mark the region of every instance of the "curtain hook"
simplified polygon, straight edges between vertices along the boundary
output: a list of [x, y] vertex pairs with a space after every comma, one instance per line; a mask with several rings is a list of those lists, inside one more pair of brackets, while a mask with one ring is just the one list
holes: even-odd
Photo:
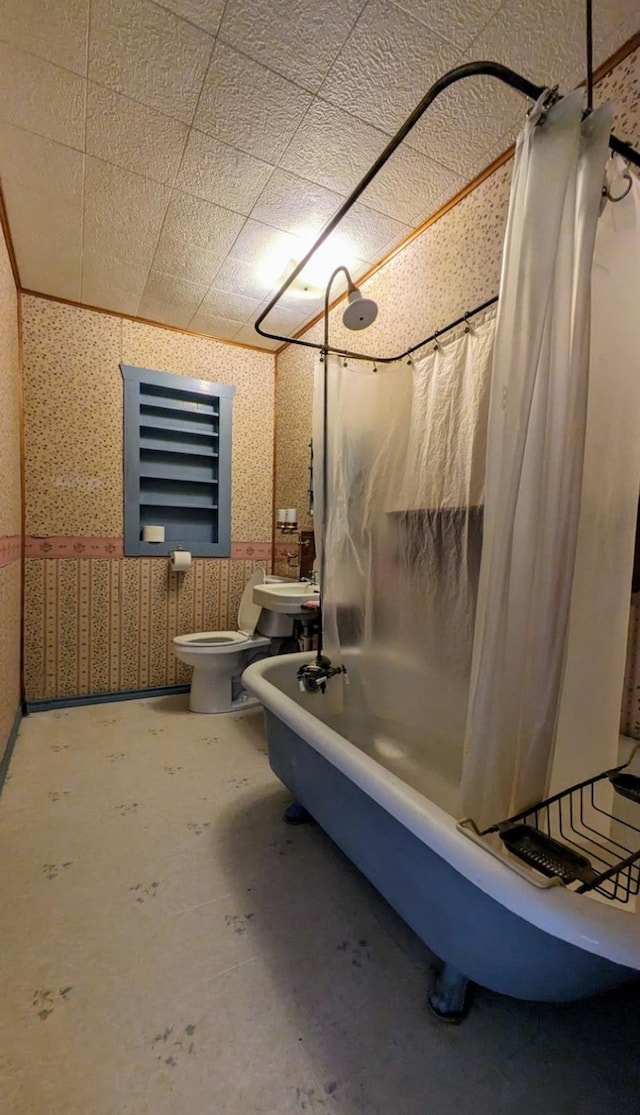
[[632, 178], [628, 162], [625, 162], [625, 169], [619, 177], [619, 181], [626, 184], [622, 192], [616, 196], [612, 195], [610, 185], [606, 182], [603, 188], [603, 192], [609, 201], [616, 203], [625, 199], [628, 195], [632, 187]]
[[434, 334], [434, 340], [433, 351], [435, 352], [439, 351], [439, 346], [438, 339], [439, 331], [435, 331]]
[[469, 312], [467, 311], [464, 315], [465, 327], [464, 331], [467, 335], [472, 332], [472, 328], [471, 324], [469, 320]]
[[372, 370], [374, 374], [377, 373], [378, 370], [375, 362], [373, 362], [373, 365]]

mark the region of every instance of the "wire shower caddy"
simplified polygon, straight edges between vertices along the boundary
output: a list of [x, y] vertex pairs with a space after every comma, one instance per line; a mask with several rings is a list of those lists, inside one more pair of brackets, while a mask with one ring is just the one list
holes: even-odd
[[[640, 776], [625, 771], [626, 763], [568, 788], [478, 834], [483, 838], [497, 833], [507, 851], [551, 882], [559, 882], [579, 893], [595, 892], [605, 898], [627, 904], [640, 892]], [[620, 811], [612, 809], [612, 803], [620, 805]]]

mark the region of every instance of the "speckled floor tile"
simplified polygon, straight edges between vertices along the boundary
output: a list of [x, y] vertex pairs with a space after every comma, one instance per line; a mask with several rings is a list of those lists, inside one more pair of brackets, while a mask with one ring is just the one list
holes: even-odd
[[172, 697], [92, 706], [32, 715], [24, 721], [0, 804], [0, 921], [2, 984], [0, 1003], [0, 1110], [7, 1115], [454, 1115], [594, 1115], [633, 1110], [640, 1090], [640, 996], [634, 988], [595, 1002], [561, 1007], [520, 1003], [477, 989], [470, 1018], [459, 1029], [441, 1025], [424, 1009], [425, 992], [433, 957], [319, 828], [283, 826], [281, 814], [289, 796], [269, 770], [260, 709], [213, 717], [188, 714], [185, 697]]

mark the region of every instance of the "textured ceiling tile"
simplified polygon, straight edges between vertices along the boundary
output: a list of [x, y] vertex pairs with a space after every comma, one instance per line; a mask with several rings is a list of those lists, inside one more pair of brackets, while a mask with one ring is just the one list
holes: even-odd
[[241, 327], [241, 323], [236, 320], [213, 314], [209, 314], [199, 310], [192, 318], [189, 323], [189, 329], [223, 340], [234, 340]]
[[[443, 187], [439, 193], [435, 189], [430, 194], [430, 199], [421, 211], [414, 217], [413, 225], [417, 228], [434, 215], [444, 205], [453, 198], [467, 185], [466, 179], [460, 178], [452, 182], [449, 186]], [[497, 155], [490, 155], [487, 160], [490, 162]], [[479, 167], [478, 172], [482, 169], [485, 167]]]
[[188, 132], [187, 126], [179, 121], [104, 87], [89, 82], [87, 99], [86, 150], [90, 154], [160, 182], [172, 183], [181, 160]]
[[83, 275], [82, 284], [81, 301], [87, 305], [98, 308], [136, 316], [138, 312], [141, 297], [139, 293], [120, 287], [114, 279], [106, 277], [89, 278], [85, 279]]
[[386, 145], [388, 136], [364, 123], [347, 113], [321, 100], [316, 100], [306, 115], [281, 161], [283, 168], [344, 195], [348, 195]]
[[357, 202], [344, 217], [335, 231], [326, 243], [330, 244], [333, 236], [340, 236], [340, 249], [365, 261], [371, 262], [379, 257], [390, 242], [397, 242], [411, 231], [410, 227], [381, 213], [374, 211]]
[[189, 282], [204, 283], [207, 288], [210, 284], [227, 253], [211, 251], [182, 240], [173, 240], [163, 229], [153, 260], [153, 268], [176, 276]]
[[277, 283], [272, 276], [262, 274], [252, 265], [240, 260], [229, 257], [225, 261], [215, 276], [213, 284], [216, 289], [238, 294], [261, 302], [277, 287]]
[[391, 132], [395, 132], [419, 101], [433, 81], [459, 60], [459, 49], [426, 28], [389, 0], [370, 0], [347, 44], [337, 58], [320, 92], [323, 98], [335, 104], [348, 107], [352, 114]]
[[240, 213], [248, 214], [268, 180], [273, 169], [270, 165], [198, 131], [191, 129], [182, 163], [176, 179], [176, 185], [187, 192]]
[[466, 48], [500, 7], [501, 0], [450, 0], [446, 3], [433, 3], [433, 0], [394, 0], [395, 4], [428, 28], [462, 49]]
[[195, 127], [246, 152], [274, 163], [280, 158], [312, 100], [311, 95], [272, 71], [240, 54], [224, 43], [218, 42], [215, 47], [194, 120]]
[[[296, 310], [276, 305], [261, 325], [265, 330], [291, 336], [298, 331], [309, 318], [313, 316], [313, 312], [302, 306]], [[260, 306], [259, 313], [267, 306], [266, 302]], [[256, 313], [254, 320], [259, 315]]]
[[82, 206], [84, 159], [81, 152], [25, 130], [0, 122], [0, 177], [5, 181], [10, 179], [48, 196], [59, 197], [71, 205]]
[[76, 74], [0, 42], [0, 119], [79, 150], [84, 147], [84, 125], [85, 81]]
[[99, 285], [106, 288], [112, 286], [131, 295], [137, 295], [139, 300], [145, 287], [149, 269], [143, 264], [137, 264], [108, 255], [93, 255], [86, 251], [83, 253], [82, 270], [83, 300], [85, 296], [85, 283], [95, 288]]
[[49, 0], [2, 0], [1, 11], [0, 36], [5, 41], [41, 58], [84, 76], [87, 64], [87, 31], [89, 15], [89, 0], [66, 0], [52, 4]]
[[491, 163], [505, 153], [507, 150], [515, 141], [524, 124], [524, 120], [520, 120], [512, 126], [510, 130], [508, 131], [489, 148], [484, 152], [483, 156], [476, 161], [476, 163], [470, 166], [468, 174], [461, 182], [460, 189], [468, 181], [470, 181], [489, 167]]
[[366, 205], [381, 211], [406, 224], [414, 225], [416, 216], [432, 203], [434, 211], [443, 199], [455, 193], [459, 179], [454, 172], [432, 161], [412, 148], [400, 146], [363, 194], [363, 201]]
[[225, 0], [156, 0], [160, 7], [170, 10], [176, 15], [199, 27], [213, 35], [217, 34], [225, 4]]
[[266, 350], [273, 351], [281, 347], [283, 341], [272, 341], [259, 335], [255, 330], [252, 323], [245, 323], [239, 330], [234, 339], [236, 342], [243, 343], [250, 346], [262, 348]]
[[637, 0], [633, 0], [635, 11], [628, 14], [623, 22], [619, 24], [616, 29], [607, 35], [599, 42], [598, 53], [604, 59], [608, 58], [625, 42], [637, 33], [640, 26], [640, 16], [637, 11]]
[[249, 219], [234, 243], [230, 253], [232, 257], [249, 263], [259, 268], [270, 269], [273, 274], [273, 281], [277, 282], [279, 275], [291, 259], [299, 259], [304, 252], [304, 243], [300, 238]]
[[81, 209], [58, 199], [53, 199], [10, 180], [4, 183], [4, 193], [8, 217], [22, 284], [26, 288], [44, 293], [54, 293], [77, 300], [80, 296], [82, 230]]
[[465, 175], [513, 124], [516, 119], [524, 121], [530, 102], [514, 90], [487, 77], [473, 77], [446, 89], [428, 109], [406, 139], [407, 144], [421, 151], [432, 159], [449, 167], [459, 175]]
[[537, 84], [561, 84], [564, 92], [575, 83], [576, 66], [581, 67], [584, 50], [584, 16], [582, 0], [555, 0], [553, 5], [546, 6], [542, 17], [539, 6], [522, 4], [520, 0], [507, 0], [474, 42], [467, 54], [467, 60], [486, 58], [506, 64]]
[[85, 178], [84, 242], [86, 250], [93, 254], [105, 254], [142, 263], [150, 263], [157, 243], [170, 195], [168, 188], [91, 156], [87, 156]]
[[207, 292], [198, 312], [209, 316], [225, 318], [233, 320], [238, 324], [243, 323], [258, 314], [261, 304], [258, 300], [245, 297], [212, 287]]
[[179, 307], [190, 307], [192, 315], [199, 306], [208, 287], [206, 282], [193, 283], [171, 274], [152, 269], [149, 273], [143, 294], [143, 299], [149, 298]]
[[177, 328], [186, 329], [195, 311], [187, 306], [180, 307], [149, 296], [145, 296], [141, 299], [137, 313], [140, 317], [151, 321], [171, 325]]
[[89, 49], [89, 78], [186, 123], [191, 123], [211, 52], [213, 40], [206, 33], [147, 0], [93, 0]]
[[[612, 51], [619, 46], [629, 37], [640, 29], [640, 10], [638, 6], [638, 0], [606, 0], [606, 3], [594, 3], [593, 8], [593, 28], [594, 40], [596, 44], [606, 45], [607, 51], [604, 55], [600, 52], [599, 62], [604, 61]], [[615, 47], [609, 48], [609, 38], [617, 32]], [[584, 5], [580, 5], [584, 12]]]
[[296, 0], [295, 4], [284, 0], [227, 0], [219, 35], [222, 40], [312, 92], [316, 92], [364, 5], [365, 0], [331, 0], [330, 8], [314, 0]]
[[326, 223], [344, 200], [342, 196], [319, 185], [280, 169], [276, 169], [251, 212], [251, 218], [293, 234], [305, 237], [316, 234]]
[[200, 198], [174, 190], [171, 197], [163, 228], [163, 236], [169, 240], [185, 242], [219, 255], [222, 261], [245, 222], [244, 216]]

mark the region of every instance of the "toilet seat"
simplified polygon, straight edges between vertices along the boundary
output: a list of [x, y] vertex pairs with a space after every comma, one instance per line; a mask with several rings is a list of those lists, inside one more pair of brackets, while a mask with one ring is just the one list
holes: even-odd
[[269, 644], [270, 638], [254, 634], [261, 612], [261, 607], [253, 602], [253, 587], [264, 582], [264, 570], [258, 569], [250, 577], [243, 591], [238, 614], [238, 631], [216, 631], [189, 633], [174, 637], [173, 643], [179, 646], [188, 647], [190, 652], [207, 656], [227, 653], [231, 650], [248, 648], [247, 644], [257, 647]]
[[172, 640], [175, 644], [187, 647], [192, 651], [208, 655], [224, 652], [231, 648], [244, 648], [248, 643], [252, 646], [263, 646], [269, 643], [269, 638], [261, 636], [256, 636], [245, 631], [214, 631], [212, 632], [203, 632], [177, 636]]

